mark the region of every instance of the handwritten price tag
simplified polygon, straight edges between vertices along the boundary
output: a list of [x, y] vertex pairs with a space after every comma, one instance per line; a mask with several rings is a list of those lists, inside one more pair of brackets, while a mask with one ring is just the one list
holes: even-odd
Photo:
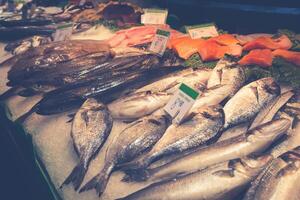
[[67, 23], [69, 24], [66, 24], [58, 26], [55, 32], [54, 34], [53, 32], [53, 37], [54, 41], [62, 41], [66, 40], [72, 35], [73, 25], [72, 23]]
[[168, 10], [156, 9], [144, 9], [144, 13], [141, 17], [141, 23], [144, 24], [165, 24], [166, 22], [167, 16], [168, 14]]
[[198, 92], [188, 86], [184, 84], [181, 84], [178, 91], [176, 92], [164, 108], [164, 109], [173, 119], [173, 123], [175, 123], [179, 124], [192, 107], [199, 94]]
[[188, 32], [192, 39], [202, 38], [209, 37], [214, 37], [219, 35], [216, 27], [214, 23], [208, 23], [210, 24], [206, 24], [191, 26], [186, 26], [186, 31]]
[[154, 38], [149, 48], [149, 52], [150, 51], [157, 54], [161, 56], [163, 55], [166, 49], [167, 43], [169, 39], [170, 35], [170, 32], [164, 30], [158, 29]]

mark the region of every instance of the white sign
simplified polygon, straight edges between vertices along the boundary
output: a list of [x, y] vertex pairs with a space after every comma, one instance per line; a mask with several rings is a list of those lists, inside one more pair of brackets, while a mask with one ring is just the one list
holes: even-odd
[[157, 54], [161, 56], [163, 55], [166, 49], [168, 40], [169, 40], [170, 34], [170, 32], [164, 30], [158, 29], [154, 38], [149, 48], [149, 52], [150, 51]]
[[144, 13], [141, 17], [141, 23], [144, 24], [166, 24], [167, 14], [168, 16], [168, 10], [152, 9], [144, 9]]
[[206, 24], [191, 26], [186, 26], [186, 29], [189, 34], [190, 35], [192, 39], [202, 38], [209, 37], [214, 37], [219, 35], [216, 26], [212, 23], [208, 23], [210, 24]]
[[55, 33], [53, 33], [53, 38], [55, 42], [58, 41], [62, 41], [66, 40], [72, 35], [73, 25], [74, 24], [67, 24], [59, 26], [58, 26]]
[[181, 122], [192, 107], [199, 94], [199, 93], [195, 91], [195, 90], [184, 84], [181, 84], [178, 91], [176, 92], [164, 108], [164, 109], [173, 119], [173, 123], [179, 124]]

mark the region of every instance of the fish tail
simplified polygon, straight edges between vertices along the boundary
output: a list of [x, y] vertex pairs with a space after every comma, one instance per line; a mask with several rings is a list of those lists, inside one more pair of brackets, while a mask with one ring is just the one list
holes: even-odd
[[61, 188], [65, 185], [71, 183], [72, 181], [75, 190], [79, 190], [78, 189], [82, 182], [87, 170], [84, 164], [84, 162], [80, 162], [77, 166], [76, 165], [70, 174], [65, 180], [60, 187]]
[[129, 170], [125, 171], [125, 175], [126, 174], [122, 179], [123, 182], [141, 182], [145, 181], [149, 178], [151, 174], [149, 170], [148, 169], [144, 169], [142, 170]]
[[11, 97], [15, 95], [17, 90], [17, 87], [13, 87], [9, 89], [2, 94], [0, 96], [0, 101], [4, 101]]
[[113, 165], [106, 167], [98, 174], [82, 187], [79, 191], [79, 193], [93, 189], [96, 189], [96, 191], [99, 197], [100, 197], [106, 188], [109, 178], [111, 172], [113, 168]]
[[38, 103], [32, 107], [29, 111], [22, 115], [14, 121], [17, 123], [20, 123], [21, 124], [31, 115], [39, 109], [39, 103]]

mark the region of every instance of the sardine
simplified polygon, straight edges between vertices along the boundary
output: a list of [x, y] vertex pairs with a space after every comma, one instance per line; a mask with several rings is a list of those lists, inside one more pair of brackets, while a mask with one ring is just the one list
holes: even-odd
[[202, 145], [206, 142], [213, 138], [219, 131], [223, 124], [224, 116], [222, 108], [219, 106], [202, 107], [196, 112], [188, 119], [180, 125], [173, 124], [168, 128], [163, 136], [153, 147], [150, 151], [143, 155], [140, 159], [121, 165], [122, 170], [128, 170], [132, 173], [131, 171], [141, 170], [146, 168], [153, 162], [163, 156], [182, 152], [189, 149]]
[[291, 124], [289, 120], [285, 119], [280, 119], [262, 125], [250, 131], [243, 135], [228, 139], [203, 148], [196, 151], [188, 155], [178, 159], [161, 167], [154, 169], [145, 170], [137, 174], [133, 174], [133, 178], [138, 181], [143, 180], [149, 179], [150, 181], [162, 179], [168, 179], [176, 177], [180, 175], [185, 175], [202, 169], [215, 164], [230, 160], [244, 157], [250, 155], [254, 153], [258, 153], [262, 152], [267, 148], [289, 128]]
[[81, 192], [95, 188], [99, 196], [103, 193], [105, 189], [109, 179], [110, 175], [115, 168], [115, 166], [122, 163], [127, 162], [133, 159], [137, 156], [142, 153], [147, 149], [152, 147], [162, 136], [170, 123], [170, 120], [163, 111], [162, 114], [156, 115], [156, 113], [145, 117], [135, 121], [128, 125], [114, 140], [109, 146], [105, 158], [105, 162], [104, 166], [99, 173], [84, 186], [80, 189], [80, 193]]
[[165, 200], [171, 200], [175, 199], [180, 200], [221, 200], [229, 200], [236, 199], [237, 197], [247, 186], [264, 168], [272, 160], [272, 156], [265, 155], [257, 158], [246, 158], [236, 161], [229, 162], [228, 167], [224, 167], [223, 169], [218, 169], [212, 168], [208, 170], [200, 171], [177, 179], [155, 183], [141, 190], [120, 199], [125, 200], [136, 200], [140, 199], [147, 200], [159, 200], [163, 198]]
[[113, 121], [106, 106], [96, 100], [91, 98], [92, 99], [87, 99], [78, 111], [75, 116], [72, 125], [72, 129], [71, 134], [74, 144], [75, 149], [79, 156], [80, 157], [78, 165], [74, 168], [70, 174], [63, 183], [62, 185], [72, 183], [76, 191], [82, 182], [91, 160], [96, 154], [102, 146], [111, 132]]
[[300, 200], [300, 192], [299, 188], [300, 180], [300, 145], [298, 147], [284, 154], [277, 159], [273, 161], [263, 173], [263, 174], [258, 177], [253, 183], [251, 187], [246, 194], [244, 200]]
[[242, 88], [226, 103], [224, 107], [225, 119], [224, 129], [237, 124], [251, 120], [261, 109], [280, 94], [280, 87], [276, 83], [273, 78], [263, 78], [253, 82], [247, 85]]
[[159, 92], [155, 93], [154, 94], [150, 91], [146, 92], [143, 92], [131, 94], [116, 100], [109, 104], [108, 103], [108, 108], [114, 119], [129, 120], [133, 120], [147, 115], [162, 107], [166, 104], [170, 97], [170, 95], [166, 93]]

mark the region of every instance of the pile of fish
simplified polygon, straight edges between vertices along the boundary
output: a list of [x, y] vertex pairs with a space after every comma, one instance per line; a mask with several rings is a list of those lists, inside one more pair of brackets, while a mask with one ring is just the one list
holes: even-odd
[[[272, 195], [279, 199], [287, 194], [297, 200], [300, 194], [296, 187], [300, 183], [299, 172], [300, 167], [299, 163], [300, 129], [299, 94], [291, 90], [281, 92], [280, 86], [270, 77], [246, 83], [244, 67], [238, 64], [234, 58], [227, 57], [220, 60], [214, 69], [187, 69], [167, 75], [129, 94], [126, 94], [105, 106], [100, 99], [88, 98], [76, 114], [72, 123], [72, 136], [76, 152], [80, 158], [78, 164], [62, 184], [73, 184], [75, 190], [82, 192], [95, 188], [99, 197], [104, 191], [112, 173], [118, 169], [125, 173], [123, 182], [147, 182], [149, 186], [121, 199], [200, 199], [235, 199], [240, 198], [251, 199], [256, 198], [271, 199]], [[197, 90], [200, 94], [187, 117], [179, 124], [172, 124], [172, 118], [162, 109], [178, 88], [181, 83], [185, 83]], [[82, 182], [92, 158], [99, 150], [109, 135], [111, 127], [115, 120], [121, 120], [130, 122], [114, 139], [108, 146], [106, 151], [104, 165], [92, 179], [80, 188]], [[275, 170], [278, 175], [270, 174]], [[282, 174], [283, 169], [289, 173]], [[284, 182], [289, 187], [284, 187]], [[262, 186], [267, 189], [262, 191]]]

